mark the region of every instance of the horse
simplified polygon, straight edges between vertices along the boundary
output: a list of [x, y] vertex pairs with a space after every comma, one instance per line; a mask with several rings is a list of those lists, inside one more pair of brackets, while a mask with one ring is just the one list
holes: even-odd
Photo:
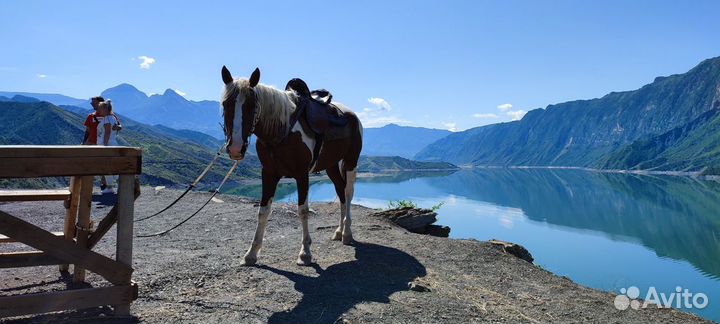
[[347, 107], [338, 103], [334, 103], [348, 118], [349, 135], [341, 139], [325, 140], [313, 166], [313, 154], [316, 143], [315, 134], [301, 125], [295, 104], [299, 94], [292, 90], [283, 91], [260, 83], [260, 71], [257, 67], [248, 79], [240, 78], [234, 79], [227, 67], [223, 66], [221, 74], [225, 87], [221, 102], [228, 155], [234, 160], [243, 160], [249, 143], [249, 137], [254, 134], [257, 138], [256, 145], [257, 155], [261, 163], [262, 193], [258, 214], [258, 220], [254, 238], [242, 261], [242, 265], [254, 265], [257, 261], [277, 185], [281, 178], [291, 178], [296, 181], [298, 193], [298, 213], [302, 226], [302, 238], [300, 251], [296, 263], [305, 266], [312, 265], [311, 242], [308, 227], [309, 208], [308, 204], [309, 178], [310, 173], [324, 170], [333, 184], [340, 203], [340, 222], [331, 239], [340, 240], [345, 246], [353, 243], [351, 207], [359, 157], [362, 149], [362, 138], [363, 128], [358, 116]]

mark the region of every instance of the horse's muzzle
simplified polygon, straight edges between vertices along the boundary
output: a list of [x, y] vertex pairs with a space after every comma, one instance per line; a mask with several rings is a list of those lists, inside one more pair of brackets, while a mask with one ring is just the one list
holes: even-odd
[[239, 147], [232, 145], [228, 146], [227, 150], [228, 154], [231, 159], [239, 161], [243, 159], [247, 149], [247, 145], [246, 143]]

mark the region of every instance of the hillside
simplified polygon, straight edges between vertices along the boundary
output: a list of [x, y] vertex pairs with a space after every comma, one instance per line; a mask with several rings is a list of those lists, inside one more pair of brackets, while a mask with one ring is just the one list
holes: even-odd
[[450, 131], [445, 130], [416, 127], [401, 126], [394, 124], [389, 124], [379, 128], [365, 128], [363, 134], [363, 150], [362, 154], [368, 156], [399, 156], [404, 158], [411, 159], [426, 146], [450, 134]]
[[667, 170], [692, 171], [698, 171], [708, 168], [717, 169], [720, 165], [720, 101], [716, 101], [716, 107], [689, 123], [676, 128], [660, 135], [637, 141], [608, 156], [601, 164], [603, 168], [612, 169]]
[[[521, 121], [484, 126], [452, 134], [429, 145], [416, 155], [416, 159], [436, 161], [442, 160], [458, 164], [509, 166], [580, 166], [603, 167], [609, 156], [638, 140], [646, 140], [650, 137], [660, 135], [692, 122], [711, 109], [720, 98], [720, 57], [704, 61], [686, 73], [656, 78], [654, 82], [634, 91], [615, 92], [598, 99], [573, 101], [549, 106], [545, 109], [531, 110]], [[667, 152], [677, 156], [688, 156], [684, 150], [692, 148], [700, 151], [713, 148], [688, 143], [689, 147]], [[663, 169], [677, 168], [678, 164], [655, 162], [651, 164]], [[698, 168], [705, 162], [698, 161], [688, 161], [683, 168]], [[697, 152], [692, 158], [702, 159]]]
[[[191, 182], [215, 154], [218, 146], [210, 147], [182, 137], [172, 135], [173, 132], [136, 122], [121, 115], [125, 128], [121, 132], [118, 139], [120, 145], [143, 147], [143, 173], [141, 180], [143, 184], [160, 185], [184, 184]], [[77, 144], [81, 141], [84, 131], [82, 124], [84, 117], [69, 111], [61, 109], [47, 102], [34, 103], [0, 102], [0, 145], [16, 144], [59, 145]], [[251, 157], [242, 163], [236, 174], [241, 177], [259, 177], [259, 164], [256, 158]], [[205, 183], [219, 182], [232, 162], [227, 159], [222, 159], [220, 165], [208, 174]], [[15, 185], [32, 185], [34, 181], [14, 181]], [[0, 186], [10, 186], [11, 182], [3, 181]], [[65, 184], [61, 181], [56, 180], [56, 184]]]
[[444, 162], [427, 162], [415, 161], [396, 156], [381, 156], [377, 157], [361, 156], [358, 167], [358, 170], [362, 172], [373, 172], [410, 170], [414, 171], [427, 170], [456, 170], [458, 167], [450, 163]]

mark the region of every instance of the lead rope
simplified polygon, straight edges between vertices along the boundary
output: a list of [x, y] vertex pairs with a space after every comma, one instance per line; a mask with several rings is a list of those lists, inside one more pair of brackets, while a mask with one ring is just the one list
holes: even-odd
[[161, 210], [149, 216], [135, 220], [135, 222], [141, 222], [159, 215], [169, 209], [182, 199], [182, 198], [194, 188], [195, 188], [200, 181], [204, 178], [211, 169], [221, 155], [227, 145], [228, 144], [224, 144], [217, 153], [215, 157], [211, 161], [204, 170], [187, 188], [183, 193], [170, 204]]
[[169, 233], [182, 225], [198, 214], [205, 206], [209, 204], [225, 183], [237, 167], [240, 161], [236, 161], [217, 188], [214, 191], [208, 200], [196, 211], [192, 214], [176, 225], [164, 231], [151, 234], [141, 235], [137, 235], [136, 237], [140, 238], [161, 236], [165, 235]]

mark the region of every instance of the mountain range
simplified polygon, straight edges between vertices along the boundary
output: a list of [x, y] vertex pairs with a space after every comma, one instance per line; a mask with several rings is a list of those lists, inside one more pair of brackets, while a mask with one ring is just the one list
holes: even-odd
[[718, 116], [720, 105], [720, 58], [713, 58], [702, 62], [686, 73], [657, 78], [651, 83], [637, 90], [611, 93], [597, 99], [572, 101], [548, 106], [544, 109], [531, 110], [521, 120], [478, 127], [451, 134], [423, 148], [414, 158], [429, 161], [445, 161], [463, 165], [506, 166], [574, 166], [610, 169], [633, 169], [687, 171], [699, 171], [720, 166], [720, 120]]
[[[129, 84], [124, 83], [105, 90], [100, 95], [106, 99], [111, 99], [116, 113], [121, 114], [142, 123], [153, 125], [157, 124], [176, 129], [187, 129], [202, 132], [218, 138], [224, 137], [219, 122], [221, 120], [220, 105], [217, 101], [192, 101], [186, 99], [175, 90], [169, 88], [162, 94], [156, 94], [148, 95]], [[62, 107], [67, 106], [91, 109], [89, 99], [79, 99], [57, 94], [50, 94], [19, 92], [0, 92], [0, 102], [4, 96], [7, 101], [22, 101], [22, 98], [33, 98], [41, 101], [45, 101]]]
[[362, 154], [366, 156], [399, 156], [404, 158], [411, 159], [426, 146], [452, 133], [447, 130], [433, 129], [418, 127], [400, 126], [395, 124], [389, 124], [382, 127], [376, 128], [365, 128], [363, 134], [363, 145]]
[[[212, 100], [196, 101], [187, 100], [176, 91], [168, 88], [163, 94], [156, 94], [148, 95], [130, 84], [124, 83], [103, 91], [100, 95], [107, 99], [111, 99], [116, 112], [142, 123], [153, 125], [159, 125], [174, 129], [185, 129], [205, 133], [218, 139], [222, 139], [220, 103]], [[449, 134], [447, 130], [402, 126], [391, 124], [378, 128], [365, 128], [364, 133], [363, 156], [398, 156], [410, 159], [427, 145]], [[0, 92], [0, 101], [32, 102], [47, 101], [70, 111], [79, 112], [77, 108], [90, 109], [89, 99], [84, 100], [57, 94], [50, 94], [19, 92]]]

